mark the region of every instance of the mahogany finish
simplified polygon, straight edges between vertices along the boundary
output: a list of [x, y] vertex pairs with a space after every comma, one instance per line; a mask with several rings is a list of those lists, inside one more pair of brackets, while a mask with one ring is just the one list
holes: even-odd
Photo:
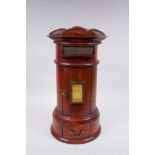
[[54, 42], [56, 45], [56, 57], [55, 62], [57, 66], [57, 105], [53, 113], [53, 122], [51, 126], [51, 132], [54, 137], [60, 141], [73, 144], [79, 144], [86, 143], [93, 140], [100, 134], [101, 128], [99, 122], [99, 112], [96, 106], [96, 89], [97, 69], [97, 65], [99, 62], [97, 59], [97, 45], [100, 44], [102, 40], [106, 38], [106, 35], [102, 32], [96, 29], [90, 29], [88, 30], [84, 28], [76, 26], [72, 28], [68, 29], [61, 28], [51, 32], [49, 36]]

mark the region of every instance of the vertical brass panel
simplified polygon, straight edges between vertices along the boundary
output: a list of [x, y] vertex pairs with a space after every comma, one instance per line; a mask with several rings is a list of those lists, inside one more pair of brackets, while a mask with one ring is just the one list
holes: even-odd
[[82, 93], [83, 95], [82, 88], [82, 84], [72, 84], [72, 103], [77, 102], [82, 102], [83, 101], [82, 98]]
[[71, 85], [70, 89], [71, 88], [70, 94], [71, 92], [71, 103], [74, 104], [78, 104], [83, 102], [84, 94], [84, 87], [83, 82], [79, 81], [73, 81], [70, 83]]

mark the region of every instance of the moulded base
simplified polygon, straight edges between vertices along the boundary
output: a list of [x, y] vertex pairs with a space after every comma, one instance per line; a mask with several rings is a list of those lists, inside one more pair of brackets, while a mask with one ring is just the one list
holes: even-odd
[[60, 137], [55, 131], [52, 126], [51, 124], [51, 134], [58, 140], [65, 143], [72, 144], [82, 144], [87, 143], [97, 138], [99, 135], [101, 131], [101, 127], [99, 125], [99, 127], [95, 134], [91, 136], [81, 139], [67, 139], [63, 137]]
[[93, 140], [97, 138], [101, 131], [101, 128], [99, 122], [99, 112], [97, 108], [96, 109], [91, 115], [90, 115], [83, 117], [72, 117], [66, 116], [61, 113], [58, 112], [56, 108], [54, 111], [53, 114], [53, 122], [51, 126], [51, 132], [54, 137], [58, 140], [66, 143], [75, 144], [81, 144], [86, 143]]

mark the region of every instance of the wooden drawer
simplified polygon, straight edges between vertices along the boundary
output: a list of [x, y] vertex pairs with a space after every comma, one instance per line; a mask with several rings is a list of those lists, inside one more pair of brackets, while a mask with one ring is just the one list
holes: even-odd
[[88, 124], [74, 125], [71, 126], [70, 124], [70, 126], [66, 125], [63, 126], [63, 137], [69, 139], [80, 139], [88, 137], [90, 132], [90, 123], [86, 123]]

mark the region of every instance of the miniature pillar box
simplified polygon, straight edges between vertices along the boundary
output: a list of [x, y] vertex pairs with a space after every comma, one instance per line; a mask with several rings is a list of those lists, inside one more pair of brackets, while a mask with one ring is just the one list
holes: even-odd
[[96, 95], [97, 65], [99, 62], [97, 59], [97, 45], [101, 43], [102, 40], [106, 38], [106, 35], [102, 32], [96, 29], [86, 29], [78, 26], [68, 29], [61, 28], [51, 32], [48, 36], [52, 39], [56, 45], [56, 57], [55, 61], [57, 69], [57, 105], [53, 113], [53, 121], [51, 127], [51, 132], [54, 137], [60, 141], [73, 144], [77, 144], [86, 143], [93, 140], [100, 134], [101, 128], [99, 122], [99, 112], [96, 106]]

